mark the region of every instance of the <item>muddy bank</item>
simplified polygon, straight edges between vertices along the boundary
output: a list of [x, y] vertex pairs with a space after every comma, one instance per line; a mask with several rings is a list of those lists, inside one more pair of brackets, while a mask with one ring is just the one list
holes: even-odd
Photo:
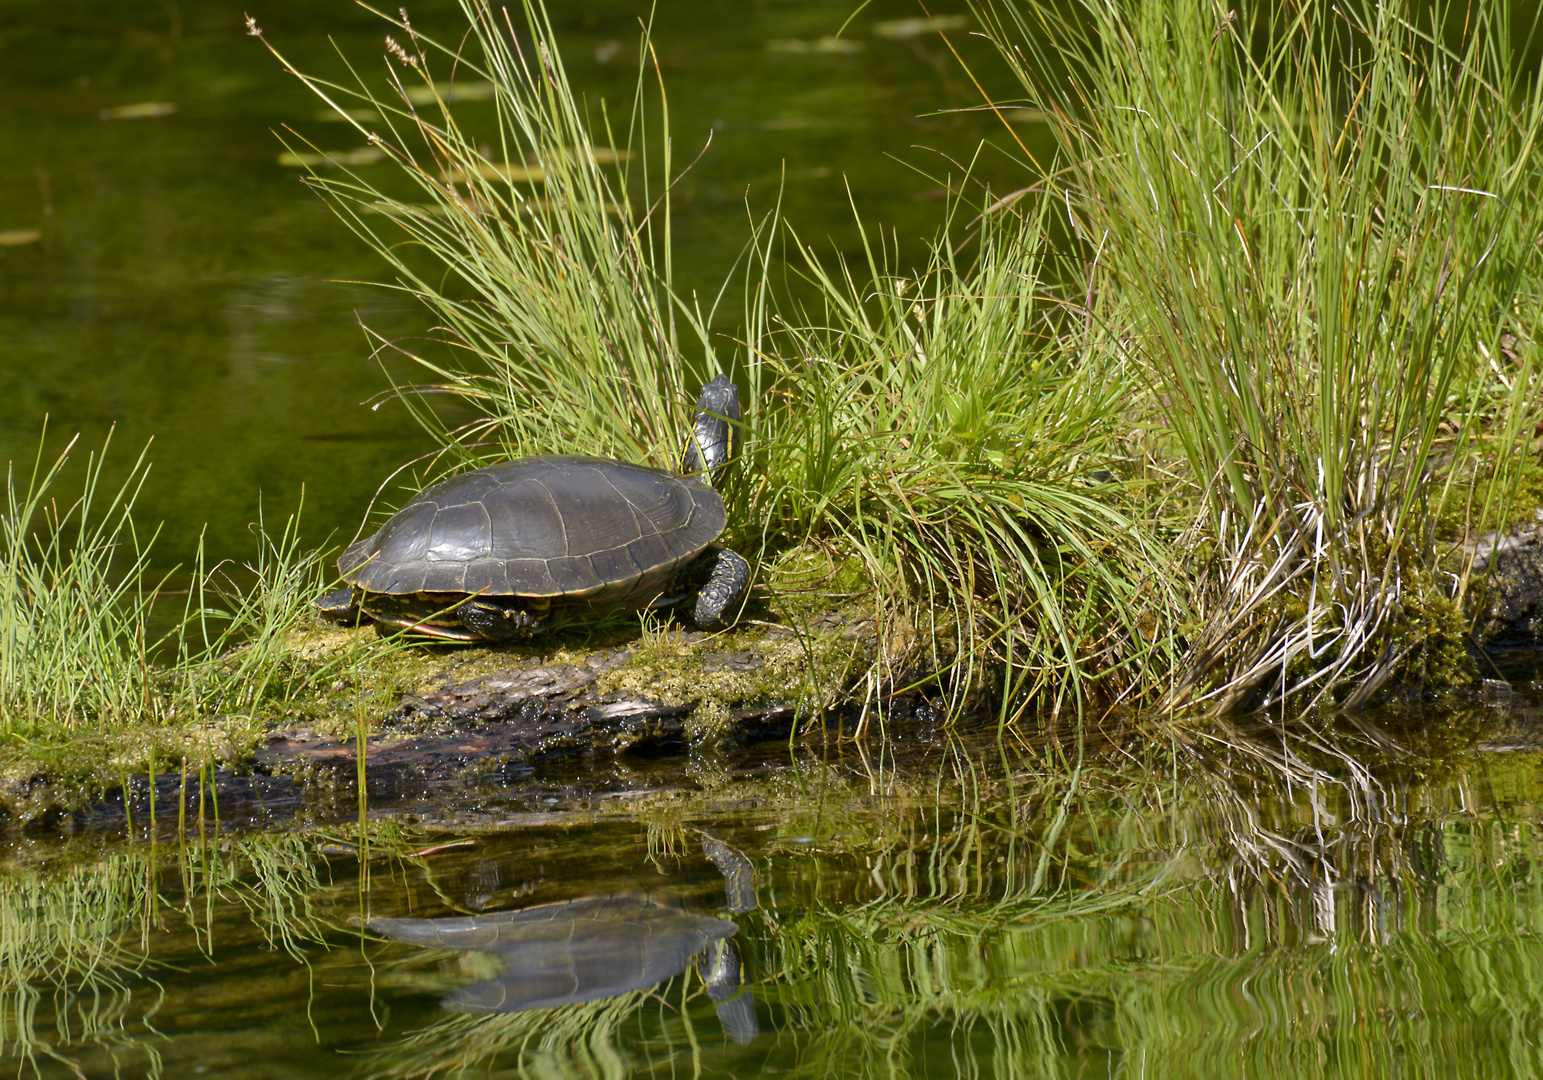
[[1506, 533], [1486, 536], [1473, 545], [1473, 594], [1476, 600], [1475, 637], [1485, 648], [1512, 653], [1528, 652], [1543, 657], [1543, 510], [1538, 510], [1534, 517]]
[[946, 729], [939, 716], [922, 706], [895, 718], [883, 739], [855, 740], [833, 720], [791, 742], [782, 738], [694, 752], [683, 741], [648, 753], [636, 747], [610, 752], [567, 753], [531, 758], [512, 748], [520, 740], [520, 721], [474, 721], [459, 730], [413, 736], [380, 735], [365, 739], [364, 799], [360, 800], [360, 770], [353, 742], [308, 732], [274, 731], [269, 745], [244, 764], [197, 773], [134, 777], [80, 808], [42, 813], [27, 826], [34, 833], [159, 835], [162, 839], [269, 828], [311, 828], [358, 823], [361, 816], [419, 828], [504, 827], [588, 815], [632, 814], [646, 807], [746, 809], [798, 800], [797, 784], [788, 780], [809, 772], [935, 775], [959, 747], [994, 742], [995, 731]]
[[[661, 628], [639, 634], [636, 623], [590, 641], [567, 639], [485, 648], [379, 641], [370, 629], [306, 628], [293, 653], [332, 680], [319, 691], [253, 713], [210, 718], [157, 752], [163, 764], [152, 784], [143, 753], [121, 744], [42, 764], [16, 761], [0, 776], [0, 823], [107, 819], [135, 816], [255, 825], [316, 813], [336, 817], [334, 802], [356, 803], [363, 734], [363, 771], [372, 805], [393, 805], [452, 791], [505, 799], [512, 785], [533, 779], [540, 791], [551, 776], [568, 793], [580, 789], [605, 793], [608, 774], [631, 776], [635, 765], [664, 758], [719, 763], [741, 758], [748, 747], [771, 743], [785, 762], [794, 732], [813, 732], [817, 743], [844, 725], [849, 729], [878, 715], [853, 694], [854, 674], [868, 670], [874, 651], [872, 622], [851, 614], [822, 614], [796, 631], [759, 622], [720, 635]], [[922, 695], [912, 693], [881, 702], [886, 729], [933, 717]]]

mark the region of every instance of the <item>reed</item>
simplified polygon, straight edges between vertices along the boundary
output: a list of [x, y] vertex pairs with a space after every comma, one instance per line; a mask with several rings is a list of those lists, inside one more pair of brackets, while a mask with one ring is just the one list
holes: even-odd
[[79, 436], [50, 461], [41, 447], [30, 471], [19, 476], [14, 462], [8, 466], [4, 515], [0, 515], [0, 738], [29, 738], [60, 729], [93, 733], [126, 716], [156, 715], [165, 705], [151, 669], [150, 611], [160, 584], [148, 574], [148, 552], [155, 536], [142, 537], [132, 520], [132, 506], [149, 467], [143, 451], [117, 490], [104, 486], [102, 472], [110, 434], [101, 451], [88, 454], [79, 493], [72, 498], [56, 490]]
[[[1177, 460], [1191, 513], [1182, 541], [1194, 580], [1188, 663], [1166, 694], [1169, 704], [1201, 703], [1220, 711], [1293, 699], [1361, 705], [1397, 671], [1464, 663], [1462, 605], [1470, 571], [1460, 545], [1470, 531], [1502, 522], [1522, 463], [1536, 391], [1534, 320], [1543, 103], [1538, 82], [1517, 66], [1509, 5], [1291, 5], [1238, 17], [1218, 4], [1055, 5], [984, 3], [979, 12], [1032, 105], [1048, 118], [1065, 171], [1040, 170], [1049, 193], [1066, 209], [1096, 317], [1093, 347], [1129, 356], [1147, 384], [1148, 452], [1161, 468]], [[1436, 532], [1442, 518], [1457, 520], [1457, 536]]]

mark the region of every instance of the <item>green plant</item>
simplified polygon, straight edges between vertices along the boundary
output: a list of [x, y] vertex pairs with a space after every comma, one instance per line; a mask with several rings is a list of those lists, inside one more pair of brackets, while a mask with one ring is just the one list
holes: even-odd
[[1079, 349], [1066, 306], [1042, 274], [1044, 222], [987, 216], [970, 260], [962, 262], [945, 238], [919, 274], [899, 273], [893, 253], [869, 246], [867, 266], [830, 268], [802, 244], [803, 269], [825, 306], [782, 315], [777, 354], [762, 361], [771, 379], [754, 460], [762, 479], [747, 516], [800, 542], [822, 541], [858, 558], [873, 585], [887, 680], [946, 670], [957, 701], [993, 669], [1008, 671], [1009, 698], [1079, 702], [1094, 684], [1129, 693], [1172, 665], [1166, 630], [1183, 602], [1165, 571], [1165, 557], [1136, 517], [1122, 440], [1132, 375], [1118, 358]]
[[206, 572], [200, 562], [194, 575], [194, 589], [187, 618], [177, 637], [179, 651], [173, 669], [194, 712], [257, 709], [269, 698], [288, 699], [313, 693], [363, 663], [365, 652], [401, 648], [391, 643], [359, 643], [328, 657], [301, 662], [294, 653], [295, 634], [312, 615], [311, 602], [329, 584], [318, 552], [301, 546], [300, 509], [295, 510], [277, 536], [268, 532], [262, 512], [253, 530], [258, 545], [255, 559], [239, 568], [218, 567]]
[[102, 472], [110, 434], [101, 451], [88, 454], [79, 496], [61, 500], [56, 487], [79, 437], [73, 438], [50, 464], [41, 449], [24, 483], [9, 464], [5, 508], [0, 524], [0, 734], [11, 739], [33, 737], [45, 730], [101, 731], [130, 717], [157, 715], [166, 705], [152, 672], [151, 652], [156, 642], [147, 638], [150, 611], [160, 584], [147, 581], [148, 553], [155, 536], [142, 538], [132, 522], [132, 506], [149, 466], [143, 451], [116, 492], [102, 488]]
[[[272, 698], [313, 692], [359, 660], [367, 645], [308, 663], [294, 655], [295, 634], [322, 582], [317, 556], [300, 546], [297, 512], [276, 538], [257, 522], [258, 554], [236, 581], [223, 567], [194, 566], [180, 605], [167, 587], [177, 569], [156, 575], [150, 571], [154, 535], [145, 538], [134, 524], [133, 504], [148, 471], [147, 450], [141, 453], [118, 488], [104, 487], [103, 476], [110, 437], [88, 456], [76, 495], [61, 492], [78, 435], [51, 461], [40, 452], [25, 480], [9, 468], [4, 512], [0, 516], [0, 736], [9, 751], [48, 760], [50, 774], [70, 782], [92, 771], [91, 784], [100, 788], [111, 775], [158, 759], [163, 763], [207, 757], [214, 747], [210, 737], [189, 737], [189, 730], [215, 713], [257, 709]], [[212, 739], [227, 743], [229, 733], [221, 730]]]
[[[754, 226], [743, 273], [742, 343], [720, 358], [707, 330], [726, 287], [706, 312], [675, 295], [670, 272], [668, 110], [662, 88], [657, 170], [652, 166], [641, 82], [620, 147], [606, 106], [587, 111], [567, 82], [544, 9], [528, 1], [520, 25], [479, 0], [463, 0], [471, 31], [465, 47], [445, 48], [384, 15], [406, 37], [388, 47], [408, 81], [392, 68], [393, 95], [377, 93], [361, 75], [350, 88], [292, 71], [341, 112], [358, 101], [384, 116], [381, 132], [358, 129], [400, 166], [424, 202], [400, 199], [358, 171], [314, 172], [312, 181], [348, 224], [388, 261], [401, 289], [423, 301], [439, 320], [452, 363], [424, 358], [437, 390], [471, 403], [481, 415], [465, 427], [450, 430], [418, 400], [415, 414], [461, 460], [478, 460], [483, 440], [507, 454], [577, 447], [636, 459], [669, 462], [690, 368], [681, 337], [702, 353], [705, 370], [730, 366], [746, 386], [747, 474], [730, 490], [735, 519], [767, 563], [773, 590], [787, 549], [822, 545], [859, 560], [871, 584], [884, 653], [868, 681], [877, 701], [904, 682], [945, 672], [956, 704], [992, 665], [1006, 665], [1021, 703], [1048, 693], [1078, 698], [1096, 669], [1127, 691], [1143, 682], [1135, 669], [1171, 667], [1164, 651], [1175, 600], [1157, 552], [1130, 514], [1109, 469], [1121, 455], [1115, 422], [1125, 369], [1054, 340], [1059, 307], [1039, 302], [1041, 248], [1031, 233], [998, 216], [987, 223], [974, 261], [961, 264], [945, 242], [920, 274], [903, 274], [887, 253], [870, 254], [867, 267], [828, 269], [802, 243], [797, 246], [819, 310], [802, 309], [773, 280], [776, 214]], [[435, 81], [430, 61], [452, 60], [457, 79], [486, 79], [497, 118], [490, 152], [451, 115], [457, 84]]]
[[[403, 40], [387, 39], [401, 70], [390, 70], [390, 94], [359, 74], [349, 87], [303, 74], [276, 56], [400, 167], [421, 201], [397, 197], [356, 170], [311, 174], [311, 183], [348, 225], [384, 258], [397, 278], [390, 286], [421, 300], [439, 321], [446, 358], [415, 356], [434, 382], [430, 386], [398, 388], [419, 421], [442, 440], [457, 461], [584, 447], [591, 452], [665, 463], [679, 448], [678, 420], [690, 404], [680, 322], [715, 369], [705, 316], [677, 302], [671, 290], [670, 229], [672, 160], [668, 135], [668, 103], [661, 88], [660, 132], [651, 137], [641, 81], [635, 105], [620, 131], [603, 103], [596, 118], [570, 88], [545, 10], [529, 0], [516, 8], [521, 20], [480, 0], [461, 0], [471, 30], [465, 43], [449, 48], [416, 32], [405, 18], [380, 14]], [[491, 140], [465, 131], [450, 108], [467, 82], [490, 88], [495, 118]], [[452, 396], [477, 414], [466, 424], [448, 431], [421, 391]], [[383, 117], [381, 131], [369, 131], [346, 110], [349, 102], [371, 106]], [[441, 82], [432, 69], [442, 62], [452, 75]]]
[[1461, 14], [1444, 4], [1289, 5], [1241, 18], [1214, 3], [1075, 4], [1068, 12], [1035, 1], [984, 5], [981, 15], [1072, 168], [1045, 180], [1070, 213], [1097, 307], [1097, 348], [1133, 358], [1149, 387], [1150, 454], [1182, 462], [1194, 512], [1186, 539], [1196, 580], [1188, 665], [1169, 689], [1169, 703], [1206, 702], [1221, 710], [1296, 697], [1363, 704], [1423, 642], [1420, 611], [1465, 589], [1441, 574], [1433, 525], [1443, 499], [1471, 500], [1474, 520], [1502, 518], [1537, 385], [1530, 342], [1515, 362], [1501, 356], [1500, 341], [1533, 317], [1540, 223], [1538, 136], [1543, 132], [1543, 89], [1516, 65], [1507, 5], [1478, 5]]

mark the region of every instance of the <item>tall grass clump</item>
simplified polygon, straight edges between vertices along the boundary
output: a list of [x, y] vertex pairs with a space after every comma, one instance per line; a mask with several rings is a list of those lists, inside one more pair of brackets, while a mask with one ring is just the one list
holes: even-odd
[[[313, 171], [309, 181], [349, 226], [388, 262], [396, 288], [422, 301], [440, 323], [434, 335], [449, 351], [415, 356], [432, 382], [402, 396], [415, 415], [460, 461], [581, 447], [590, 452], [664, 463], [678, 447], [689, 379], [677, 326], [685, 319], [694, 345], [714, 367], [704, 325], [674, 300], [671, 289], [669, 184], [659, 182], [679, 167], [662, 136], [657, 160], [651, 160], [642, 82], [635, 108], [615, 126], [603, 104], [592, 110], [570, 88], [545, 10], [531, 2], [510, 9], [461, 0], [471, 32], [448, 47], [421, 34], [402, 16], [386, 15], [391, 93], [361, 74], [350, 87], [305, 75], [278, 58], [400, 168], [378, 182], [361, 170]], [[466, 132], [453, 114], [451, 103], [491, 95], [493, 131]], [[449, 394], [474, 418], [448, 431], [426, 394]], [[379, 130], [369, 130], [353, 116], [362, 104], [382, 115]], [[412, 194], [397, 195], [404, 175]]]
[[88, 456], [79, 495], [61, 497], [56, 488], [79, 436], [50, 462], [41, 449], [30, 471], [19, 476], [14, 462], [8, 465], [4, 512], [0, 522], [0, 735], [27, 738], [52, 729], [97, 730], [113, 720], [155, 712], [161, 700], [152, 675], [147, 627], [157, 588], [148, 578], [148, 551], [155, 536], [142, 537], [134, 526], [131, 509], [149, 468], [143, 451], [122, 484], [115, 489], [102, 483], [106, 446]]
[[770, 389], [756, 470], [763, 478], [749, 516], [802, 542], [827, 543], [859, 561], [874, 589], [882, 636], [874, 683], [943, 670], [956, 693], [998, 676], [1016, 705], [1083, 695], [1096, 679], [1115, 695], [1139, 689], [1155, 670], [1172, 670], [1165, 632], [1179, 603], [1161, 553], [1132, 513], [1125, 487], [1122, 413], [1133, 384], [1120, 358], [1079, 349], [1066, 329], [1068, 309], [1044, 277], [1043, 222], [976, 216], [980, 235], [966, 260], [944, 238], [920, 272], [901, 272], [894, 252], [867, 242], [867, 265], [824, 262], [805, 244], [798, 248], [820, 304], [787, 313], [764, 366]]
[[[1521, 463], [1536, 386], [1531, 328], [1536, 318], [1543, 101], [1535, 75], [1518, 69], [1507, 4], [1296, 4], [1232, 14], [1222, 5], [1146, 0], [1127, 6], [1085, 2], [1061, 6], [988, 2], [980, 13], [1033, 105], [1047, 116], [1065, 172], [1044, 169], [1091, 277], [1096, 343], [1136, 363], [1147, 386], [1147, 451], [1159, 472], [1176, 470], [1192, 511], [1182, 542], [1195, 581], [1187, 666], [1168, 692], [1172, 705], [1201, 702], [1222, 710], [1287, 699], [1363, 703], [1398, 670], [1448, 678], [1461, 669], [1466, 628], [1459, 613], [1469, 567], [1441, 556], [1470, 530], [1500, 520]], [[1438, 531], [1440, 521], [1457, 521], [1455, 537]]]
[[[990, 675], [1020, 703], [1077, 686], [1095, 669], [1119, 673], [1121, 691], [1132, 687], [1173, 607], [1159, 557], [1121, 503], [1109, 464], [1121, 455], [1110, 419], [1122, 395], [1123, 363], [1060, 346], [1050, 332], [1062, 309], [1038, 297], [1040, 246], [1031, 233], [993, 218], [966, 259], [942, 241], [919, 272], [905, 272], [882, 242], [860, 267], [824, 262], [772, 216], [754, 227], [738, 271], [744, 306], [736, 344], [709, 335], [727, 285], [705, 310], [674, 290], [670, 252], [670, 187], [681, 169], [669, 152], [667, 97], [641, 82], [625, 124], [569, 87], [544, 9], [532, 0], [509, 13], [478, 0], [462, 0], [471, 32], [452, 49], [416, 33], [404, 17], [385, 15], [391, 94], [379, 92], [359, 73], [348, 87], [288, 68], [343, 114], [362, 104], [381, 113], [379, 130], [352, 121], [404, 174], [413, 194], [397, 194], [402, 176], [316, 168], [311, 183], [393, 270], [395, 287], [423, 301], [438, 321], [442, 352], [419, 356], [431, 384], [398, 388], [459, 462], [541, 451], [574, 450], [669, 464], [694, 381], [727, 368], [745, 390], [746, 465], [730, 493], [731, 519], [774, 590], [796, 586], [792, 569], [812, 547], [857, 566], [880, 627], [881, 656], [867, 678], [873, 702], [914, 678], [946, 677], [957, 699]], [[451, 109], [472, 82], [491, 95], [494, 135], [464, 130]], [[455, 396], [475, 417], [457, 428], [435, 415], [420, 390]], [[802, 280], [785, 284], [773, 277], [781, 241], [796, 251]], [[652, 51], [645, 33], [640, 54], [647, 72]]]
[[[89, 453], [77, 477], [68, 468], [80, 436], [51, 458], [40, 449], [30, 469], [9, 463], [4, 503], [0, 507], [0, 752], [47, 757], [55, 774], [77, 774], [96, 768], [117, 771], [158, 758], [171, 763], [208, 754], [188, 730], [217, 712], [241, 721], [244, 713], [327, 683], [358, 662], [358, 651], [346, 651], [326, 661], [296, 659], [293, 636], [324, 580], [316, 553], [301, 547], [296, 513], [276, 537], [257, 523], [257, 557], [239, 570], [197, 562], [188, 569], [153, 570], [152, 549], [158, 531], [145, 532], [135, 522], [134, 505], [148, 473], [148, 446], [116, 485], [104, 479], [111, 434], [99, 449]], [[187, 588], [169, 588], [179, 573]]]

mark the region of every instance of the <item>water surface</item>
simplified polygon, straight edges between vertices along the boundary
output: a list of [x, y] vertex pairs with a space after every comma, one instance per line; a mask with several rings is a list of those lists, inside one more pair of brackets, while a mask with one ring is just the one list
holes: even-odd
[[[78, 430], [92, 446], [117, 424], [115, 455], [122, 468], [152, 436], [153, 474], [140, 500], [141, 521], [167, 523], [157, 548], [161, 566], [190, 559], [204, 524], [211, 557], [250, 558], [259, 507], [282, 521], [305, 493], [305, 534], [312, 543], [353, 534], [380, 482], [430, 446], [395, 403], [371, 406], [405, 367], [383, 372], [361, 326], [392, 338], [425, 334], [427, 315], [384, 290], [353, 283], [380, 279], [382, 267], [280, 159], [277, 131], [287, 127], [325, 150], [356, 150], [362, 143], [243, 30], [248, 9], [272, 42], [303, 70], [343, 78], [341, 54], [384, 83], [384, 23], [350, 2], [189, 0], [0, 0], [0, 240], [0, 368], [0, 459], [32, 459], [46, 413], [53, 447]], [[765, 213], [785, 184], [784, 209], [810, 243], [860, 256], [849, 193], [872, 228], [890, 228], [914, 259], [942, 221], [945, 187], [985, 136], [1010, 143], [994, 119], [955, 111], [981, 102], [938, 38], [913, 24], [922, 11], [900, 0], [868, 6], [833, 43], [853, 7], [838, 0], [750, 3], [699, 0], [660, 5], [653, 35], [670, 98], [679, 163], [706, 151], [676, 189], [676, 264], [684, 290], [713, 294], [749, 236], [749, 213]], [[623, 0], [584, 0], [554, 6], [560, 41], [575, 87], [616, 109], [633, 98], [639, 22], [651, 5]], [[466, 25], [452, 0], [409, 4], [415, 28], [453, 41]], [[996, 88], [1006, 90], [1004, 75], [953, 14], [953, 36]], [[1024, 181], [1006, 159], [992, 153], [981, 171], [1005, 190]], [[488, 105], [471, 101], [459, 113], [472, 130], [489, 119]], [[365, 166], [376, 181], [394, 166]]]
[[1538, 711], [1449, 713], [1441, 740], [1413, 734], [1400, 716], [1210, 732], [1136, 729], [1078, 746], [911, 734], [886, 755], [852, 743], [711, 760], [623, 761], [600, 770], [610, 795], [580, 796], [550, 781], [511, 785], [505, 798], [441, 799], [354, 815], [346, 789], [330, 823], [320, 800], [286, 828], [175, 837], [172, 823], [88, 827], [71, 841], [14, 840], [6, 853], [0, 901], [0, 1049], [11, 1063], [45, 1076], [870, 1076], [1532, 1076], [1543, 1066], [1536, 1034], [1543, 1017], [1543, 900]]

